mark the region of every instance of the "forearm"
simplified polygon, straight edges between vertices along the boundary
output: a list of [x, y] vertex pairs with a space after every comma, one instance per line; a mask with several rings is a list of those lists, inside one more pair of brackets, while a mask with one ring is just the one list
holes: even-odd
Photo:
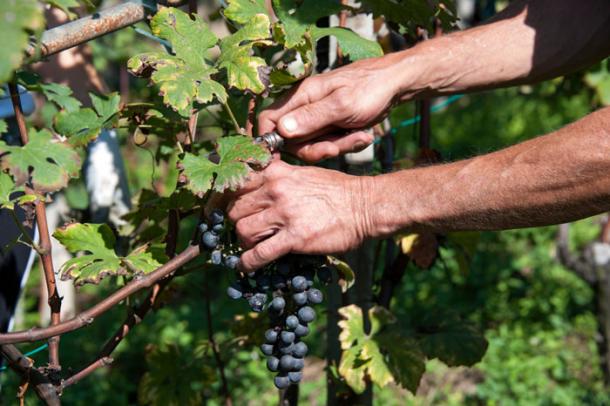
[[424, 42], [413, 48], [399, 53], [388, 55], [388, 61], [395, 65], [395, 73], [400, 83], [397, 97], [403, 101], [422, 96], [432, 96], [451, 93], [470, 91], [534, 82], [562, 75], [589, 65], [610, 55], [610, 5], [607, 0], [536, 0], [513, 2], [492, 21], [484, 25]]
[[604, 108], [556, 132], [493, 153], [454, 163], [403, 171], [364, 179], [363, 208], [366, 233], [373, 237], [389, 235], [403, 229], [427, 228], [441, 231], [464, 230], [494, 230], [555, 224], [583, 218], [610, 210], [610, 108]]

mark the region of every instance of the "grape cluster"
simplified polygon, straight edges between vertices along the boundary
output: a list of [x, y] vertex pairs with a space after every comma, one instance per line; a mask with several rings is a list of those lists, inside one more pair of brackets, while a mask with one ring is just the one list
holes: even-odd
[[323, 302], [323, 295], [321, 291], [313, 287], [316, 274], [320, 282], [329, 283], [332, 277], [330, 269], [314, 257], [288, 256], [262, 270], [241, 277], [227, 289], [228, 295], [234, 299], [246, 298], [251, 309], [256, 312], [267, 310], [271, 326], [265, 333], [261, 351], [267, 358], [267, 369], [278, 374], [274, 378], [275, 386], [279, 389], [285, 389], [291, 384], [296, 384], [301, 381], [305, 358], [309, 347], [301, 340], [310, 333], [309, 325], [317, 316], [312, 306]]
[[224, 254], [221, 248], [221, 236], [225, 228], [224, 223], [225, 217], [223, 212], [219, 209], [215, 209], [207, 216], [207, 222], [202, 222], [199, 226], [199, 230], [201, 237], [201, 245], [204, 250], [211, 251], [210, 258], [211, 262], [215, 265], [223, 264], [225, 266], [230, 269], [236, 269], [237, 265], [239, 261], [239, 257], [233, 254]]

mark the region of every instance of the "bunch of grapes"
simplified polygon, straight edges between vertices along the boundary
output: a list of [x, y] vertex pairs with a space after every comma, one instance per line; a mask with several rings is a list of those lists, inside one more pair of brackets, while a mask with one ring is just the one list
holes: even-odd
[[232, 254], [225, 254], [221, 248], [221, 236], [225, 228], [224, 223], [225, 218], [223, 213], [220, 209], [215, 209], [208, 215], [207, 222], [203, 222], [199, 225], [199, 229], [201, 237], [201, 244], [204, 249], [211, 251], [210, 260], [215, 265], [225, 264], [223, 265], [230, 269], [235, 269], [239, 261], [239, 256]]
[[[317, 316], [312, 306], [319, 304], [323, 301], [323, 295], [321, 291], [313, 287], [315, 277], [320, 282], [326, 284], [331, 283], [332, 275], [330, 268], [324, 264], [319, 257], [307, 256], [289, 255], [258, 271], [246, 275], [240, 274], [236, 282], [227, 288], [227, 293], [233, 299], [245, 299], [254, 313], [268, 311], [270, 327], [265, 333], [265, 342], [261, 346], [261, 351], [267, 358], [267, 369], [278, 374], [274, 378], [275, 386], [279, 389], [285, 389], [291, 384], [296, 384], [300, 382], [304, 365], [304, 358], [308, 352], [308, 346], [301, 340], [310, 333], [309, 325]], [[227, 247], [221, 243], [221, 235], [224, 230], [224, 213], [219, 210], [213, 210], [207, 218], [207, 222], [199, 225], [202, 247], [211, 252], [210, 257], [213, 264], [218, 265], [222, 264], [230, 269], [236, 269], [240, 258], [234, 253], [225, 253]]]
[[312, 306], [323, 302], [323, 295], [321, 291], [313, 287], [315, 275], [322, 283], [329, 283], [332, 277], [330, 269], [317, 258], [291, 255], [284, 258], [262, 270], [241, 277], [227, 289], [228, 295], [234, 299], [245, 298], [254, 312], [260, 312], [267, 309], [271, 326], [265, 333], [265, 342], [261, 346], [261, 351], [267, 358], [267, 368], [277, 374], [273, 381], [278, 389], [285, 389], [291, 384], [296, 384], [300, 382], [304, 365], [304, 359], [309, 349], [302, 339], [310, 333], [309, 325], [317, 316]]

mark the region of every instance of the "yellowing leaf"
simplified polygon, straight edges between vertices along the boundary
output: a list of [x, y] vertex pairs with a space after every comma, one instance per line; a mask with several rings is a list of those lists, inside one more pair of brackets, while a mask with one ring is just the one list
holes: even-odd
[[224, 9], [224, 16], [234, 22], [240, 24], [247, 24], [256, 14], [267, 14], [267, 9], [265, 4], [265, 0], [229, 0], [227, 8]]
[[355, 393], [359, 394], [363, 393], [366, 388], [367, 361], [362, 361], [359, 357], [361, 348], [360, 346], [343, 350], [339, 366], [338, 371], [341, 377], [345, 379], [346, 382]]
[[224, 104], [227, 96], [223, 86], [209, 77], [218, 71], [208, 63], [206, 59], [209, 49], [215, 46], [218, 40], [201, 18], [196, 15], [193, 21], [186, 13], [174, 8], [163, 8], [152, 18], [151, 27], [153, 34], [169, 42], [175, 55], [158, 52], [145, 53], [132, 57], [128, 62], [128, 69], [137, 76], [150, 77], [152, 82], [159, 85], [165, 103], [183, 116], [188, 116], [196, 103], [204, 104], [211, 102], [215, 97]]
[[226, 69], [228, 85], [241, 90], [250, 90], [258, 95], [266, 90], [267, 72], [269, 70], [264, 59], [256, 56], [252, 56], [252, 47], [255, 45], [265, 44], [269, 43], [268, 39], [271, 37], [269, 17], [265, 14], [255, 14], [248, 22], [248, 23], [234, 34], [223, 39], [220, 44], [221, 54], [218, 60], [218, 67]]
[[260, 145], [255, 143], [248, 137], [237, 135], [218, 139], [216, 149], [218, 156], [218, 163], [212, 162], [208, 157], [195, 155], [190, 153], [185, 154], [181, 162], [183, 173], [187, 181], [187, 188], [192, 191], [195, 195], [202, 196], [213, 187], [215, 191], [222, 192], [228, 189], [235, 190], [244, 183], [250, 171], [250, 165], [266, 166], [272, 156], [267, 149]]
[[332, 266], [336, 268], [339, 274], [339, 284], [343, 293], [352, 287], [355, 282], [355, 274], [351, 267], [346, 262], [342, 261], [337, 258], [333, 256], [327, 256], [327, 262]]
[[50, 132], [46, 130], [31, 130], [29, 143], [24, 146], [9, 146], [0, 140], [0, 154], [4, 155], [0, 159], [3, 170], [9, 171], [18, 186], [28, 183], [39, 193], [56, 191], [66, 186], [69, 179], [78, 177], [80, 172], [80, 156], [67, 144], [54, 140]]

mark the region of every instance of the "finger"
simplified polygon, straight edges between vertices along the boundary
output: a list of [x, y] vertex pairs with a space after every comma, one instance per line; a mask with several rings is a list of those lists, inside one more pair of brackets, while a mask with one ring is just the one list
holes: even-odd
[[259, 242], [275, 234], [281, 229], [282, 225], [278, 219], [277, 214], [272, 210], [265, 210], [241, 219], [235, 225], [237, 235], [243, 248], [249, 249], [256, 245]]
[[296, 156], [302, 160], [311, 163], [330, 158], [350, 152], [356, 152], [365, 148], [374, 141], [374, 135], [368, 133], [363, 131], [359, 131], [351, 134], [340, 136], [327, 136], [318, 138], [311, 142], [292, 144], [287, 144], [283, 149]]
[[263, 174], [259, 171], [250, 171], [246, 183], [235, 190], [231, 191], [232, 190], [224, 192], [232, 199], [234, 199], [245, 194], [251, 193], [259, 189], [263, 186], [264, 182], [264, 178]]
[[241, 255], [239, 266], [239, 270], [246, 272], [252, 272], [287, 254], [291, 251], [291, 242], [284, 231], [281, 231], [270, 238], [262, 241], [252, 248]]
[[286, 114], [299, 107], [321, 98], [324, 94], [321, 90], [317, 78], [306, 79], [259, 114], [258, 121], [259, 134], [263, 134], [274, 130], [277, 126], [278, 121]]
[[242, 219], [260, 212], [272, 206], [272, 203], [267, 196], [263, 193], [261, 189], [252, 192], [238, 197], [230, 202], [227, 208], [227, 214], [230, 220], [235, 223]]
[[332, 93], [319, 101], [303, 105], [295, 109], [281, 118], [277, 124], [277, 130], [284, 138], [293, 139], [306, 137], [310, 137], [314, 134], [319, 134], [325, 127], [336, 126], [341, 127], [351, 113], [346, 101], [344, 97], [339, 97]]

